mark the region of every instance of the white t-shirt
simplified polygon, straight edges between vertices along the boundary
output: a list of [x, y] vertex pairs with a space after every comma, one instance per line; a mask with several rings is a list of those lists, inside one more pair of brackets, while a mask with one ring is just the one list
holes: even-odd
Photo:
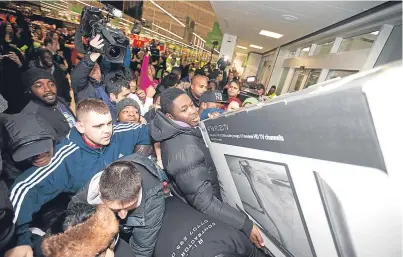
[[153, 98], [149, 98], [147, 97], [144, 104], [142, 102], [136, 94], [132, 94], [132, 93], [128, 95], [128, 97], [134, 100], [139, 104], [141, 113], [142, 116], [149, 111], [153, 103]]

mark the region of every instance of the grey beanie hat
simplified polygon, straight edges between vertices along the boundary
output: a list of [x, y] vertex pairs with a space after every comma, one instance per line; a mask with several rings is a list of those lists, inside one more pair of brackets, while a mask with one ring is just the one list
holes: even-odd
[[124, 108], [128, 106], [132, 106], [136, 108], [140, 114], [141, 112], [139, 104], [133, 99], [131, 98], [124, 98], [116, 104], [116, 116], [119, 116], [119, 114]]

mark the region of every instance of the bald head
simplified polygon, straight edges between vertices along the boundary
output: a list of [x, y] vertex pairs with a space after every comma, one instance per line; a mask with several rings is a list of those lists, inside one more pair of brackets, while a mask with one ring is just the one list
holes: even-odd
[[191, 90], [192, 94], [198, 98], [206, 91], [207, 91], [208, 82], [208, 78], [205, 76], [201, 75], [197, 75], [193, 77], [191, 83]]

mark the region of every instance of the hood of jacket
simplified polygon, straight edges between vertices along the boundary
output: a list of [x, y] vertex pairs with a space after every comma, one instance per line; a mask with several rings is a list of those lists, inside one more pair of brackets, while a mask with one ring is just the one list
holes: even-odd
[[156, 110], [155, 118], [151, 121], [150, 126], [151, 137], [157, 142], [162, 142], [166, 140], [170, 139], [182, 134], [191, 135], [198, 137], [202, 139], [202, 134], [198, 127], [193, 128], [191, 127], [183, 127], [177, 124], [173, 121], [167, 118], [160, 110]]
[[19, 147], [25, 144], [38, 140], [47, 139], [56, 140], [56, 132], [50, 127], [48, 123], [39, 116], [34, 113], [18, 113], [20, 114], [8, 115], [4, 121], [4, 127], [8, 133], [9, 139], [9, 146], [11, 151], [15, 151]]

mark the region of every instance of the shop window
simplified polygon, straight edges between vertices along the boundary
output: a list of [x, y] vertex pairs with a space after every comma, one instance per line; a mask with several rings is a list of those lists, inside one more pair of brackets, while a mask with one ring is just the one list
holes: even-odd
[[338, 70], [330, 70], [326, 79], [327, 80], [328, 80], [339, 77], [343, 78], [344, 77], [357, 73], [359, 71], [354, 71]]
[[317, 84], [317, 82], [321, 73], [321, 70], [311, 70], [309, 73], [308, 78], [304, 86], [304, 88], [307, 88], [313, 85]]
[[296, 56], [296, 50], [292, 50], [294, 51], [290, 51], [288, 57], [289, 58], [295, 58]]
[[339, 48], [338, 52], [344, 52], [349, 51], [366, 49], [371, 48], [379, 32], [380, 31], [376, 31], [369, 33], [349, 38], [344, 38]]
[[286, 79], [290, 68], [289, 67], [285, 67], [282, 72], [281, 77], [277, 86], [277, 90], [276, 91], [277, 95], [280, 95], [284, 85]]
[[301, 57], [308, 56], [310, 49], [310, 47], [306, 47], [302, 49], [301, 50], [299, 57], [300, 56]]
[[314, 54], [314, 56], [318, 55], [329, 54], [333, 45], [334, 41], [332, 41], [330, 42], [318, 45], [316, 47]]

